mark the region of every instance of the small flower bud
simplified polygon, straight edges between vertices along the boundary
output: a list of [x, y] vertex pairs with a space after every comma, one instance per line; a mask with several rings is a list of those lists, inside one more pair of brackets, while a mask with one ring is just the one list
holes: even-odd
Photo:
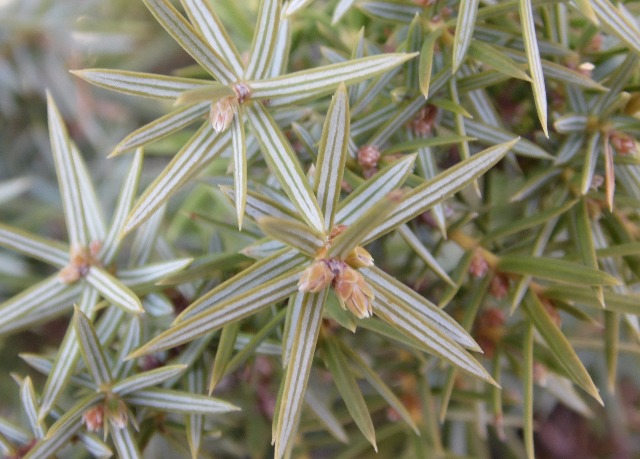
[[122, 400], [118, 400], [117, 406], [114, 410], [109, 412], [109, 420], [111, 425], [115, 428], [122, 429], [126, 427], [128, 420], [128, 413], [127, 408], [125, 404]]
[[232, 96], [228, 96], [221, 99], [212, 104], [209, 117], [214, 130], [217, 132], [221, 132], [229, 128], [237, 109], [237, 103], [236, 98]]
[[343, 270], [335, 277], [334, 284], [335, 291], [342, 305], [351, 311], [357, 318], [366, 318], [372, 316], [372, 302], [374, 298], [373, 292], [359, 272], [346, 265]]
[[323, 260], [320, 260], [315, 262], [305, 269], [305, 270], [302, 274], [298, 283], [298, 289], [302, 292], [311, 292], [315, 293], [319, 292], [326, 287], [330, 285], [334, 278], [334, 274], [331, 269], [328, 263]]
[[71, 284], [79, 280], [81, 276], [76, 267], [72, 265], [68, 265], [59, 271], [58, 277], [62, 283], [67, 284]]
[[547, 367], [541, 363], [537, 361], [533, 363], [533, 378], [536, 383], [542, 387], [546, 387], [547, 383], [548, 371]]
[[103, 428], [104, 414], [104, 409], [102, 405], [98, 405], [90, 409], [84, 413], [82, 417], [82, 421], [90, 432], [95, 432]]
[[636, 144], [634, 139], [629, 135], [617, 132], [614, 132], [610, 138], [611, 143], [618, 152], [622, 155], [628, 155], [636, 152]]
[[509, 279], [503, 274], [497, 273], [491, 278], [490, 288], [490, 292], [495, 298], [499, 300], [503, 299], [507, 296], [509, 289]]
[[381, 155], [379, 150], [375, 146], [369, 145], [365, 145], [359, 149], [357, 154], [358, 162], [364, 169], [370, 169], [376, 167]]
[[241, 104], [247, 99], [251, 96], [251, 91], [249, 87], [249, 86], [244, 83], [238, 83], [233, 86], [233, 89], [236, 94], [236, 99], [238, 104]]
[[595, 64], [588, 62], [584, 62], [579, 65], [578, 68], [579, 73], [589, 78], [593, 77], [592, 76], [592, 73], [595, 68]]
[[347, 264], [354, 268], [358, 268], [369, 267], [373, 265], [374, 261], [372, 257], [369, 252], [360, 246], [356, 246], [349, 254], [345, 260]]
[[505, 317], [502, 310], [494, 308], [487, 308], [480, 313], [476, 320], [475, 327], [475, 338], [487, 357], [491, 357], [493, 354], [497, 345], [501, 342], [505, 332]]
[[334, 225], [331, 229], [329, 237], [330, 240], [332, 240], [347, 229], [348, 225], [339, 224], [338, 225]]
[[477, 278], [481, 278], [485, 276], [489, 269], [488, 263], [480, 251], [476, 250], [472, 258], [469, 268], [469, 273], [472, 277]]
[[100, 243], [96, 241], [91, 243], [90, 248], [82, 246], [80, 247], [76, 246], [72, 248], [70, 255], [69, 265], [63, 268], [58, 274], [59, 279], [66, 284], [70, 284], [86, 276], [89, 272], [91, 265], [99, 264], [95, 257], [96, 257], [100, 249]]
[[427, 107], [422, 108], [409, 124], [414, 133], [422, 136], [427, 135], [431, 133], [433, 129], [438, 111], [437, 107], [430, 105], [425, 106]]

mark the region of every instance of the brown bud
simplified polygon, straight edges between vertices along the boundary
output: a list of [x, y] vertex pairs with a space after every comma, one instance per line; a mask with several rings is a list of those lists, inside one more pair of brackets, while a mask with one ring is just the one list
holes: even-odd
[[585, 52], [597, 52], [601, 50], [602, 49], [602, 45], [604, 40], [602, 34], [598, 33], [597, 33], [586, 46], [585, 48]]
[[475, 338], [487, 357], [491, 357], [493, 354], [497, 345], [501, 342], [505, 332], [504, 326], [505, 318], [503, 311], [496, 308], [487, 308], [477, 317], [475, 325]]
[[509, 289], [509, 282], [507, 277], [503, 274], [499, 273], [495, 273], [491, 280], [490, 287], [490, 292], [495, 298], [500, 300], [503, 299], [507, 296]]
[[436, 107], [432, 105], [428, 105], [419, 111], [410, 123], [410, 127], [416, 135], [424, 136], [429, 134], [432, 132], [437, 114], [438, 111]]
[[562, 323], [562, 319], [557, 309], [551, 300], [547, 298], [543, 297], [540, 299], [547, 312], [551, 318], [554, 323], [559, 327], [560, 327]]
[[363, 169], [371, 169], [376, 167], [381, 155], [379, 150], [375, 146], [369, 145], [365, 145], [359, 149], [357, 154], [358, 162]]
[[488, 263], [482, 254], [480, 250], [476, 250], [473, 255], [469, 268], [469, 273], [472, 277], [476, 278], [480, 278], [485, 276], [489, 269]]
[[335, 291], [342, 305], [351, 311], [357, 318], [364, 318], [372, 316], [372, 302], [374, 298], [373, 292], [359, 272], [350, 267], [345, 265], [342, 271], [335, 277], [334, 284]]
[[66, 284], [70, 284], [86, 276], [89, 272], [91, 265], [95, 264], [99, 264], [95, 257], [100, 249], [100, 242], [92, 242], [89, 248], [82, 246], [76, 246], [71, 249], [69, 264], [58, 272], [59, 279]]
[[302, 274], [298, 283], [298, 289], [302, 292], [311, 292], [315, 293], [319, 292], [326, 287], [331, 284], [335, 276], [326, 260], [320, 260], [315, 262], [305, 269], [305, 270]]
[[347, 229], [348, 227], [347, 225], [339, 224], [338, 225], [334, 225], [331, 229], [329, 236], [329, 239], [332, 240]]
[[622, 155], [627, 155], [632, 154], [636, 152], [636, 143], [634, 139], [630, 136], [624, 133], [614, 132], [610, 138], [611, 143], [618, 152]]
[[102, 405], [98, 405], [88, 410], [84, 413], [82, 417], [82, 421], [90, 432], [95, 432], [103, 428], [104, 414], [104, 409]]
[[244, 83], [237, 83], [232, 87], [236, 95], [236, 100], [238, 104], [241, 104], [251, 96], [251, 91], [248, 85]]

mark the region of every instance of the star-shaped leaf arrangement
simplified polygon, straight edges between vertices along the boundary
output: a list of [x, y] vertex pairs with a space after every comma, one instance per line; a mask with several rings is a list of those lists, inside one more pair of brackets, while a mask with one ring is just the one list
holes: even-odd
[[[53, 153], [69, 239], [69, 245], [53, 241], [4, 225], [0, 225], [0, 245], [50, 264], [59, 271], [0, 305], [0, 333], [6, 334], [48, 320], [65, 312], [76, 302], [84, 313], [93, 318], [100, 297], [121, 310], [116, 316], [145, 313], [136, 291], [145, 291], [148, 286], [184, 268], [190, 263], [191, 259], [179, 259], [168, 262], [135, 266], [119, 271], [115, 270], [114, 261], [121, 244], [120, 234], [135, 197], [142, 161], [142, 152], [137, 152], [122, 186], [111, 225], [107, 228], [104, 222], [96, 192], [78, 150], [70, 139], [54, 101], [49, 97], [49, 128]], [[74, 330], [70, 327], [64, 339], [46, 385], [40, 407], [42, 418], [48, 413], [63, 390], [79, 357], [79, 353]]]
[[294, 153], [282, 140], [283, 135], [266, 107], [284, 106], [330, 94], [340, 84], [354, 84], [398, 66], [416, 55], [407, 53], [384, 54], [302, 71], [285, 74], [290, 30], [288, 19], [281, 19], [281, 0], [262, 0], [248, 61], [245, 66], [211, 4], [204, 0], [181, 0], [189, 21], [175, 9], [168, 0], [144, 0], [145, 4], [160, 23], [215, 81], [199, 80], [121, 71], [96, 69], [73, 72], [90, 82], [106, 88], [140, 96], [173, 100], [186, 105], [131, 134], [116, 149], [116, 154], [162, 138], [193, 122], [209, 112], [209, 119], [174, 158], [164, 171], [147, 189], [134, 208], [123, 230], [129, 232], [145, 220], [189, 178], [199, 171], [212, 159], [231, 146], [233, 154], [234, 190], [237, 219], [241, 228], [247, 196], [247, 144], [243, 119], [247, 119], [269, 166], [305, 221], [318, 230], [322, 229], [319, 209], [313, 205], [312, 193], [306, 183], [289, 182], [292, 170], [299, 173]]
[[[229, 403], [210, 397], [185, 391], [153, 388], [174, 378], [185, 370], [186, 365], [170, 365], [129, 375], [132, 366], [122, 360], [123, 356], [139, 344], [141, 333], [141, 324], [138, 317], [131, 317], [128, 331], [124, 336], [119, 354], [113, 357], [101, 343], [95, 330], [88, 317], [76, 307], [73, 322], [77, 343], [81, 351], [85, 367], [82, 373], [74, 375], [74, 381], [82, 386], [78, 401], [62, 415], [45, 431], [43, 424], [38, 424], [36, 399], [31, 386], [23, 384], [22, 393], [30, 396], [30, 420], [34, 425], [36, 441], [31, 443], [25, 458], [35, 458], [50, 455], [67, 444], [73, 435], [96, 440], [91, 433], [102, 430], [105, 441], [109, 435], [120, 457], [137, 458], [142, 457], [136, 437], [132, 431], [131, 426], [137, 427], [138, 422], [130, 409], [137, 407], [157, 411], [198, 416], [231, 412], [239, 409]], [[108, 447], [98, 440], [98, 444], [108, 451]]]
[[[0, 419], [0, 450], [5, 458], [11, 459], [24, 457], [35, 445], [46, 437], [48, 428], [38, 417], [39, 407], [38, 399], [30, 376], [23, 379], [16, 375], [12, 375], [20, 387], [20, 399], [23, 405], [29, 429], [28, 430], [5, 419]], [[89, 432], [78, 430], [70, 430], [65, 434], [60, 434], [57, 439], [60, 445], [64, 445], [75, 435], [84, 448], [95, 457], [109, 457], [113, 454], [109, 446], [93, 434]], [[53, 420], [59, 420], [63, 415], [63, 410], [57, 407], [50, 412]]]
[[[201, 297], [177, 317], [172, 327], [133, 353], [134, 357], [175, 347], [255, 313], [268, 306], [289, 298], [287, 327], [283, 339], [283, 360], [287, 368], [281, 391], [278, 413], [274, 421], [274, 439], [277, 458], [287, 455], [291, 449], [315, 350], [330, 292], [351, 315], [351, 321], [377, 316], [402, 334], [416, 347], [440, 357], [467, 372], [488, 382], [493, 381], [487, 372], [465, 349], [479, 350], [471, 337], [448, 315], [424, 298], [374, 266], [372, 258], [363, 246], [407, 222], [470, 183], [500, 160], [518, 139], [485, 150], [411, 190], [403, 192], [398, 189], [411, 171], [415, 156], [408, 156], [386, 167], [356, 189], [343, 202], [339, 200], [345, 167], [349, 134], [349, 117], [348, 98], [345, 87], [341, 86], [334, 96], [325, 121], [313, 182], [313, 201], [321, 211], [321, 229], [311, 225], [298, 214], [263, 197], [248, 193], [247, 211], [267, 235], [283, 244], [284, 248], [256, 263]], [[340, 352], [333, 350], [334, 364], [340, 366]], [[295, 178], [298, 183], [307, 182], [301, 173]], [[225, 189], [229, 196], [233, 198], [233, 191]]]

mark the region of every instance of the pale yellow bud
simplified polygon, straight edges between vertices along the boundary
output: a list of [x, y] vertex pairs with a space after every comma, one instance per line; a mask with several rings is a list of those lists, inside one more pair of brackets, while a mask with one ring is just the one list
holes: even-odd
[[373, 265], [374, 261], [372, 257], [369, 252], [360, 246], [356, 246], [348, 255], [345, 260], [347, 264], [354, 268], [358, 268], [369, 267]]
[[99, 264], [95, 258], [94, 251], [100, 251], [95, 244], [100, 244], [98, 243], [93, 243], [91, 250], [84, 246], [80, 247], [77, 246], [72, 248], [70, 255], [69, 265], [63, 268], [58, 274], [59, 278], [63, 283], [68, 284], [75, 282], [81, 278], [86, 276], [89, 272], [91, 265], [95, 264]]
[[122, 400], [113, 398], [107, 401], [107, 417], [109, 421], [111, 426], [115, 428], [121, 429], [126, 427], [128, 420], [128, 412], [127, 408], [125, 404]]
[[228, 96], [223, 98], [212, 104], [210, 112], [210, 119], [213, 129], [217, 132], [221, 132], [229, 128], [237, 109], [237, 102], [236, 98], [232, 96]]

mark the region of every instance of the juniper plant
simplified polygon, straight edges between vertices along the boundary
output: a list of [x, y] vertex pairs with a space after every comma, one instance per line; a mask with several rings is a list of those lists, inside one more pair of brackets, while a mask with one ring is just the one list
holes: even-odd
[[[9, 134], [18, 100], [37, 97], [30, 88], [42, 89], [62, 211], [54, 215], [49, 183], [24, 166], [15, 177], [1, 176], [0, 271], [0, 351], [8, 363], [17, 353], [29, 367], [12, 368], [21, 411], [3, 407], [0, 423], [0, 448], [7, 457], [158, 457], [315, 457], [409, 457], [535, 457], [536, 448], [552, 457], [557, 446], [548, 432], [569, 429], [554, 414], [573, 410], [579, 425], [620, 432], [613, 441], [572, 444], [567, 433], [561, 446], [576, 456], [630, 454], [637, 439], [633, 396], [638, 378], [638, 236], [639, 31], [637, 2], [575, 1], [254, 0], [244, 3], [221, 0], [145, 0], [123, 13], [125, 24], [145, 23], [122, 38], [134, 48], [104, 42], [88, 57], [62, 52], [76, 77], [46, 71], [67, 122], [41, 84], [16, 85], [16, 74], [29, 76], [39, 39], [24, 47], [24, 37], [49, 37], [58, 11], [46, 2], [29, 0], [21, 10], [14, 1], [4, 6], [20, 35], [1, 34], [0, 71], [0, 114], [12, 122], [0, 123], [5, 143], [17, 144], [2, 157], [21, 155], [20, 135], [37, 138], [38, 121]], [[109, 152], [103, 132], [93, 124], [95, 114], [126, 113], [127, 136], [113, 148], [101, 186], [92, 183], [104, 165], [91, 157], [92, 145]], [[112, 0], [82, 14], [113, 18], [122, 3]], [[131, 104], [130, 95], [160, 100], [161, 105]], [[76, 29], [55, 35], [90, 44]], [[78, 100], [91, 122], [70, 115]], [[107, 100], [82, 80], [116, 93]], [[115, 207], [111, 225], [105, 224], [101, 208]], [[155, 119], [139, 128], [131, 119]], [[56, 242], [65, 227], [69, 243]], [[169, 36], [182, 48], [172, 51]], [[138, 197], [138, 180], [147, 186]]]

